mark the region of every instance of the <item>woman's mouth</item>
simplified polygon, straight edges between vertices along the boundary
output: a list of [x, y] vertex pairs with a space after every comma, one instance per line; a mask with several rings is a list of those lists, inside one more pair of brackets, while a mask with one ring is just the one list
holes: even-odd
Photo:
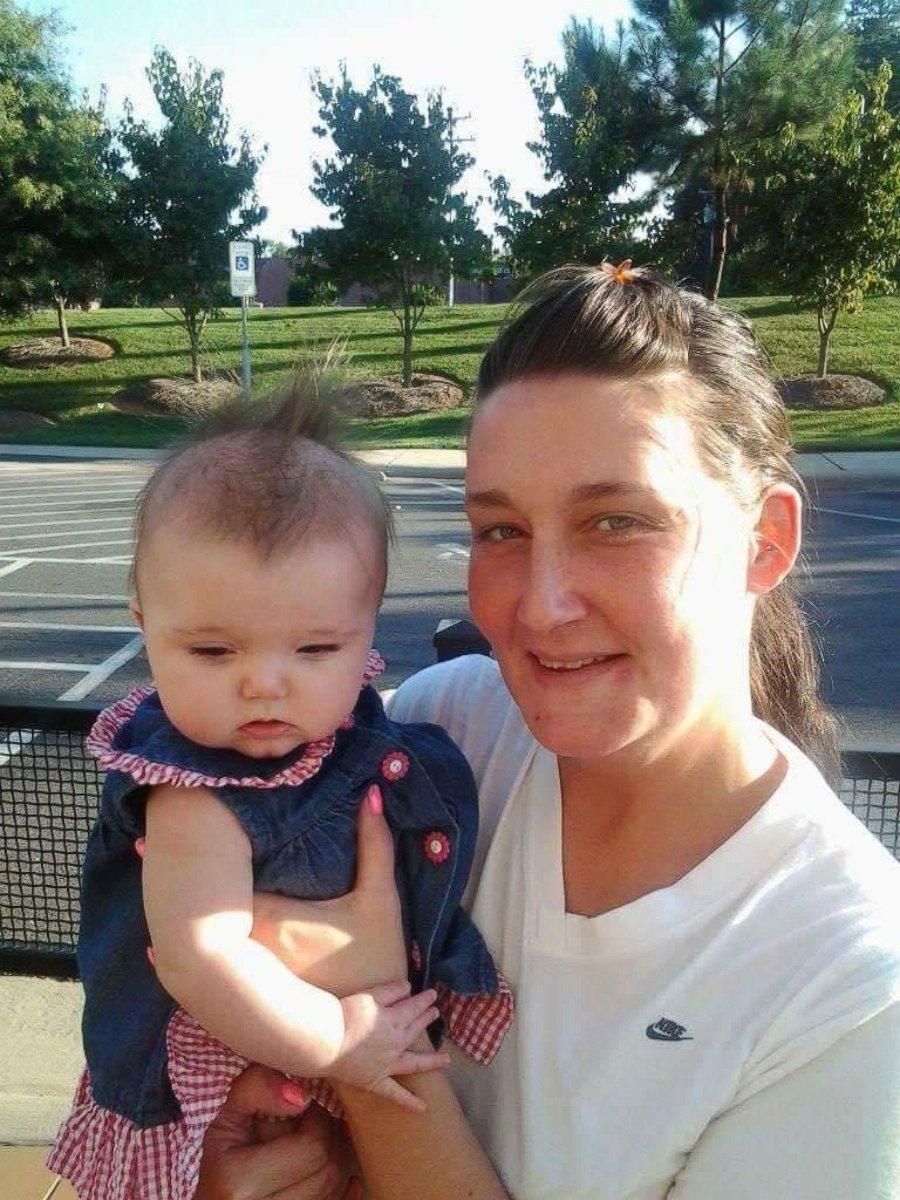
[[596, 655], [574, 659], [558, 659], [546, 658], [536, 653], [532, 655], [543, 668], [555, 671], [573, 671], [588, 666], [609, 661], [622, 656], [617, 654], [610, 654]]

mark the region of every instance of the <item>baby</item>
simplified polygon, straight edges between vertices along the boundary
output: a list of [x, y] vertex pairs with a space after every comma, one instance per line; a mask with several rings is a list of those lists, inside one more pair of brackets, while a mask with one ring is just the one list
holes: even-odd
[[[445, 1065], [445, 1055], [411, 1048], [440, 1014], [450, 1038], [480, 1061], [490, 1061], [512, 1017], [512, 997], [460, 903], [471, 865], [477, 827], [477, 797], [468, 764], [439, 727], [391, 723], [371, 682], [384, 665], [370, 647], [386, 579], [391, 512], [367, 472], [334, 445], [328, 429], [328, 405], [300, 384], [278, 401], [233, 409], [166, 458], [143, 489], [136, 516], [132, 611], [144, 634], [155, 687], [139, 689], [100, 715], [87, 746], [107, 771], [100, 814], [86, 853], [78, 960], [86, 995], [83, 1028], [87, 1068], [47, 1164], [72, 1182], [81, 1200], [190, 1200], [196, 1187], [202, 1139], [237, 1073], [254, 1060], [307, 1079], [306, 1090], [333, 1112], [338, 1109], [328, 1077], [368, 1088], [413, 1109], [421, 1104], [395, 1077]], [[362, 802], [384, 813], [393, 833], [410, 980], [339, 998], [298, 978], [251, 935], [254, 889], [315, 900], [343, 894], [354, 885], [357, 812]]]

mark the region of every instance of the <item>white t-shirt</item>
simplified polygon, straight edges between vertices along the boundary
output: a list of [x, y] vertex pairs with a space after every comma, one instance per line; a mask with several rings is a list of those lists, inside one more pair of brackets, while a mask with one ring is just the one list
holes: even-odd
[[592, 919], [564, 912], [560, 794], [556, 760], [531, 737], [492, 660], [471, 655], [423, 672], [403, 684], [390, 703], [395, 720], [431, 720], [444, 726], [467, 754], [480, 785], [482, 825], [466, 902], [517, 997], [516, 1021], [492, 1065], [481, 1068], [457, 1058], [453, 1078], [466, 1114], [516, 1200], [867, 1200], [898, 1200], [900, 1183], [900, 866], [844, 807], [801, 752], [770, 730], [789, 763], [785, 780], [768, 802], [735, 834], [678, 882]]

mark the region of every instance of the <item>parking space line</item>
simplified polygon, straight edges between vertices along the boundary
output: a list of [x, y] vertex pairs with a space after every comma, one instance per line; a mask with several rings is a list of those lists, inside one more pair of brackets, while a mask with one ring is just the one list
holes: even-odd
[[28, 560], [20, 559], [13, 559], [12, 561], [6, 562], [5, 566], [0, 567], [0, 578], [12, 574], [28, 565]]
[[141, 651], [143, 644], [143, 636], [139, 634], [131, 639], [126, 645], [96, 666], [79, 682], [58, 697], [58, 701], [75, 701], [84, 699], [102, 683]]
[[[24, 565], [54, 564], [81, 565], [127, 565], [131, 560], [131, 556], [118, 555], [114, 556], [102, 556], [77, 558], [73, 557], [28, 557], [21, 560]], [[26, 553], [22, 550], [12, 551], [0, 551], [0, 563], [13, 559], [15, 555]], [[42, 548], [46, 551], [51, 548]]]
[[39, 736], [40, 730], [21, 729], [11, 731], [6, 739], [0, 742], [0, 767], [7, 765], [11, 759], [21, 753], [25, 747], [33, 742]]
[[46, 631], [61, 631], [94, 632], [118, 634], [133, 634], [136, 626], [86, 625], [67, 623], [57, 623], [36, 621], [26, 622], [0, 620], [0, 629], [38, 629]]
[[439, 552], [438, 557], [442, 559], [448, 559], [452, 558], [469, 561], [471, 552], [470, 546], [464, 545], [457, 543], [439, 543], [434, 547]]
[[40, 498], [47, 496], [52, 499], [63, 498], [67, 496], [93, 495], [98, 492], [105, 493], [116, 492], [124, 494], [136, 494], [139, 488], [123, 483], [108, 483], [86, 484], [82, 488], [76, 489], [68, 485], [49, 485], [33, 489], [6, 490], [0, 482], [0, 500], [7, 496], [14, 500]]
[[[0, 504], [0, 509], [4, 510], [4, 515], [11, 514], [18, 512], [59, 511], [71, 513], [71, 505], [64, 504], [64, 497], [58, 502], [45, 503], [41, 502], [29, 502], [25, 504]], [[79, 501], [79, 507], [106, 505], [119, 505], [126, 508], [130, 497], [113, 497]]]
[[40, 661], [36, 660], [0, 660], [0, 669], [66, 672], [73, 672], [82, 673], [96, 669], [103, 664]]
[[840, 515], [879, 522], [900, 524], [900, 518], [894, 518], [870, 514], [861, 513], [817, 507], [816, 511], [834, 515]]
[[[119, 539], [78, 543], [61, 544], [56, 546], [40, 547], [31, 546], [26, 548], [17, 548], [13, 551], [17, 554], [33, 556], [44, 552], [63, 551], [101, 546], [131, 545], [133, 539], [129, 538], [125, 539]], [[38, 558], [33, 561], [43, 561]], [[12, 549], [8, 553], [13, 553]]]
[[[52, 533], [41, 534], [37, 533], [29, 533], [0, 535], [0, 542], [18, 540], [37, 540], [58, 538], [60, 534], [58, 530]], [[79, 529], [70, 531], [69, 536], [78, 536], [84, 534], [91, 534], [111, 532], [124, 532], [131, 528], [130, 521], [105, 528], [93, 529]], [[16, 550], [13, 546], [9, 550]]]
[[[127, 603], [130, 598], [129, 594], [91, 594], [58, 592], [12, 591], [0, 590], [0, 599], [32, 599], [55, 600], [102, 601], [109, 601]], [[0, 575], [5, 573], [0, 569]]]
[[123, 520], [128, 519], [125, 513], [121, 518], [116, 518], [114, 514], [105, 514], [98, 516], [83, 516], [69, 520], [49, 519], [23, 522], [18, 520], [15, 521], [15, 528], [20, 529], [45, 527], [51, 525], [55, 527], [78, 525], [91, 525], [115, 519]]

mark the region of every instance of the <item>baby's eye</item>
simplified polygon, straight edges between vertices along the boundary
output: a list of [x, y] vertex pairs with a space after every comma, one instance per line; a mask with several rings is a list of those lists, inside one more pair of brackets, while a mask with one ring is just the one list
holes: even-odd
[[223, 646], [199, 646], [190, 648], [190, 653], [195, 656], [214, 659], [224, 657], [231, 653], [230, 648]]
[[338, 644], [328, 643], [323, 644], [308, 644], [298, 647], [297, 653], [305, 655], [315, 655], [328, 654], [336, 652], [341, 648]]

